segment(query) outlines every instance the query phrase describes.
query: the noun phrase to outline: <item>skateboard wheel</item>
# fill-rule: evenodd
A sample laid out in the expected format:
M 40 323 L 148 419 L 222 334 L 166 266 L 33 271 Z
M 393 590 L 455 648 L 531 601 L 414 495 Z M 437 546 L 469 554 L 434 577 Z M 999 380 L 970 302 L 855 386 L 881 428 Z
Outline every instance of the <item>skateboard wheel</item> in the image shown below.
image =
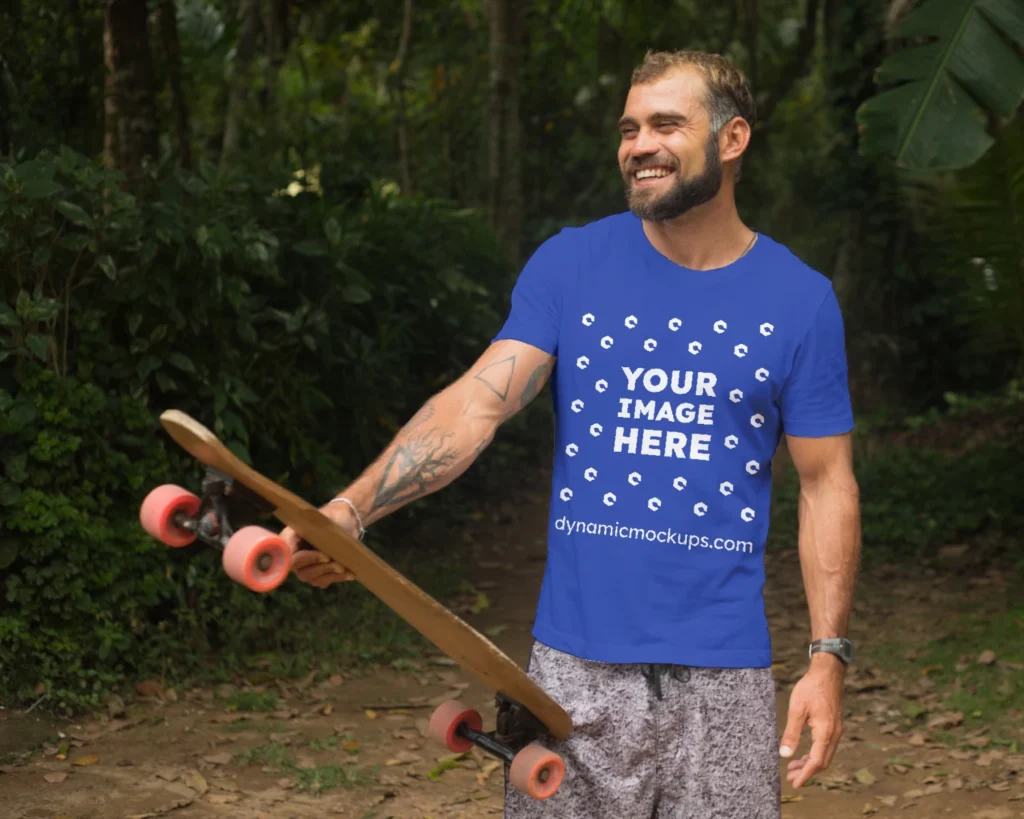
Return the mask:
M 535 799 L 544 800 L 555 794 L 564 779 L 565 765 L 561 757 L 534 741 L 526 746 L 514 757 L 509 770 L 509 781 L 512 786 Z
M 174 519 L 178 512 L 182 512 L 191 518 L 198 512 L 201 502 L 197 496 L 179 486 L 168 484 L 153 489 L 144 500 L 139 513 L 140 522 L 145 531 L 153 537 L 169 546 L 180 547 L 190 545 L 196 539 L 194 534 L 175 525 Z
M 290 550 L 281 538 L 268 530 L 255 526 L 246 526 L 234 533 L 228 541 L 222 556 L 222 564 L 227 575 L 237 582 L 256 592 L 268 592 L 280 585 L 286 579 L 290 569 Z
M 462 702 L 457 700 L 450 700 L 437 707 L 430 719 L 428 732 L 431 738 L 442 743 L 453 753 L 462 753 L 471 749 L 474 745 L 471 741 L 455 734 L 457 729 L 462 723 L 477 731 L 482 731 L 482 718 L 479 713 Z

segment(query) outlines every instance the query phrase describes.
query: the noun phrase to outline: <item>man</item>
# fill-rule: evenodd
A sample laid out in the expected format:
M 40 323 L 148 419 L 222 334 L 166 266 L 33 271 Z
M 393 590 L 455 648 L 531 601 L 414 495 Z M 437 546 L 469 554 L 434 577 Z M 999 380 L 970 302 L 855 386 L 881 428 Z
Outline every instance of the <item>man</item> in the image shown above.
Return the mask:
M 353 533 L 454 479 L 481 453 L 500 425 L 535 397 L 552 374 L 556 437 L 547 563 L 528 671 L 574 718 L 573 737 L 550 745 L 567 762 L 566 780 L 553 798 L 540 802 L 507 788 L 506 817 L 764 819 L 780 817 L 780 755 L 792 756 L 807 725 L 813 738 L 809 753 L 788 763 L 787 780 L 797 788 L 829 764 L 841 733 L 841 688 L 850 645 L 845 639 L 859 553 L 858 488 L 852 471 L 850 406 L 842 319 L 830 282 L 766 236 L 745 227 L 737 212 L 733 192 L 755 114 L 752 94 L 741 72 L 716 54 L 650 53 L 634 74 L 622 119 L 618 157 L 630 211 L 562 232 L 545 242 L 520 273 L 507 322 L 472 369 L 425 404 L 374 464 L 324 510 Z M 763 556 L 770 509 L 771 461 L 783 432 L 801 483 L 799 548 L 811 622 L 810 667 L 792 692 L 786 729 L 778 746 L 770 644 L 763 603 Z M 295 557 L 297 576 L 319 588 L 353 575 L 315 551 Z

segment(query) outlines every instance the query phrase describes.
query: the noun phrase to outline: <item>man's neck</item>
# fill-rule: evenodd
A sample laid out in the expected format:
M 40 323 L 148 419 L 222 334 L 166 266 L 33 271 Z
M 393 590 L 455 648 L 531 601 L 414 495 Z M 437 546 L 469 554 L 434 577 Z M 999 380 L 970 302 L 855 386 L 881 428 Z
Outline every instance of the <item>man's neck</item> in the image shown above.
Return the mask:
M 727 266 L 742 256 L 750 247 L 755 235 L 741 220 L 732 198 L 720 196 L 689 211 L 676 219 L 659 222 L 643 221 L 644 233 L 655 249 L 675 263 L 693 270 L 712 270 Z

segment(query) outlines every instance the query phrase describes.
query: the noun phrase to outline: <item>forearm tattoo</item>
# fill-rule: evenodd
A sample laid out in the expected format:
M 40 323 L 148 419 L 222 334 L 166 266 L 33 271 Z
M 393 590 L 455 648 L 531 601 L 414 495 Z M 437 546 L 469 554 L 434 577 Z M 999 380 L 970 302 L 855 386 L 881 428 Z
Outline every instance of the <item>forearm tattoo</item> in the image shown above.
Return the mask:
M 433 484 L 457 461 L 458 455 L 452 444 L 455 434 L 435 426 L 428 431 L 409 436 L 399 441 L 384 468 L 373 503 L 373 510 L 400 505 L 428 494 Z

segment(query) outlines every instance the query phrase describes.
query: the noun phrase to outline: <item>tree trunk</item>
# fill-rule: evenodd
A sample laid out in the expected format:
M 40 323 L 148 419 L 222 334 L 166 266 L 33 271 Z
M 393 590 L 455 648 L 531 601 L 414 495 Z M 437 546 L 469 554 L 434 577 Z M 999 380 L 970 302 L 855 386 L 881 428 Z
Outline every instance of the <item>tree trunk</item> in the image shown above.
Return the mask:
M 405 75 L 411 36 L 413 16 L 413 0 L 404 0 L 403 22 L 398 51 L 395 59 L 394 78 L 398 108 L 397 126 L 399 147 L 401 185 L 404 195 L 412 195 L 414 190 L 410 156 L 405 90 Z
M 10 101 L 7 91 L 6 75 L 8 71 L 7 65 L 2 55 L 0 55 L 0 155 L 8 156 L 11 152 L 10 124 L 13 119 Z
M 260 98 L 264 112 L 274 107 L 277 100 L 277 87 L 281 69 L 290 44 L 289 9 L 289 0 L 270 0 L 264 19 L 264 37 L 268 57 L 265 75 L 265 88 Z
M 240 141 L 241 123 L 249 86 L 249 69 L 255 50 L 260 21 L 258 4 L 257 0 L 239 0 L 238 16 L 242 23 L 242 29 L 231 75 L 229 96 L 222 143 L 221 162 L 226 162 L 237 149 Z
M 520 87 L 518 72 L 525 29 L 525 0 L 491 0 L 489 7 L 490 100 L 488 108 L 487 199 L 490 224 L 497 231 L 514 262 L 518 265 L 523 213 L 521 162 L 522 129 L 520 115 Z
M 173 117 L 175 144 L 180 164 L 186 168 L 191 168 L 192 163 L 189 140 L 189 113 L 183 90 L 180 48 L 178 35 L 176 5 L 175 0 L 158 0 L 158 24 L 167 76 L 167 84 Z
M 104 17 L 104 42 L 107 73 L 105 80 L 105 112 L 106 116 L 104 148 L 106 164 L 124 171 L 130 187 L 137 182 L 145 162 L 158 156 L 157 131 L 152 59 L 149 42 L 148 17 L 145 0 L 107 0 Z

